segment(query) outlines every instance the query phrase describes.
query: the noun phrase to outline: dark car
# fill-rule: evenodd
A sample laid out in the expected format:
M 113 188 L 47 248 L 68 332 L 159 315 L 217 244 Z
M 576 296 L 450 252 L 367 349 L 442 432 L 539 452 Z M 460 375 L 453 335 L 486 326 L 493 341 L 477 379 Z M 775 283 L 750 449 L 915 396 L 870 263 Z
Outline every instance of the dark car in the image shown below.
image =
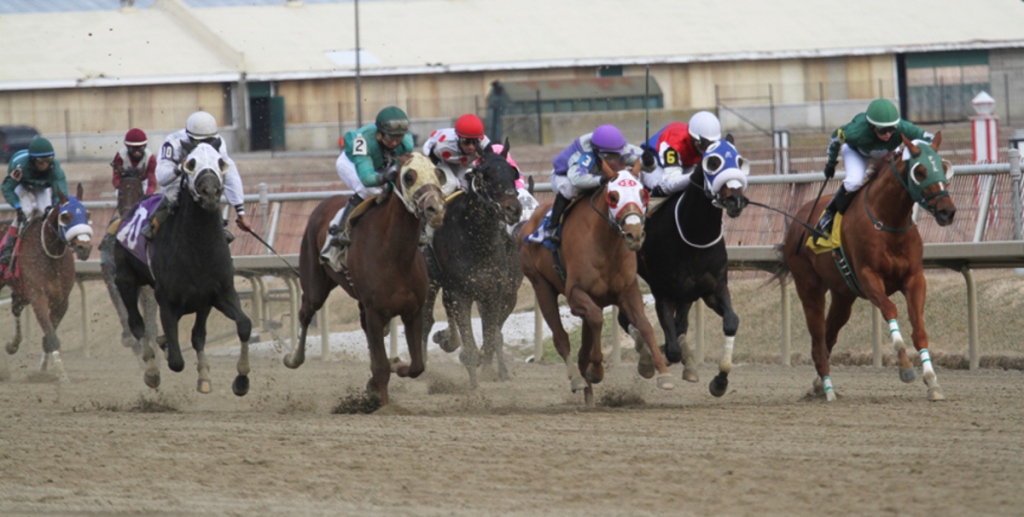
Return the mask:
M 28 148 L 30 142 L 35 138 L 39 136 L 39 132 L 35 128 L 28 126 L 0 126 L 0 162 L 8 163 L 10 159 L 17 151 Z

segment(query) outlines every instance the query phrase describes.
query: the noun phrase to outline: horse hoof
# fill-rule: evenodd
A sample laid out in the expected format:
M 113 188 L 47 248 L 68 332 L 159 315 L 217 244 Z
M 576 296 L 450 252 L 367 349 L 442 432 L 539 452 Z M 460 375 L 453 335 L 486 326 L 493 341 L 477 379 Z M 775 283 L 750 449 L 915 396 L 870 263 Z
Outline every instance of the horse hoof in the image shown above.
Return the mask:
M 8 343 L 5 348 L 6 352 L 10 355 L 14 355 L 18 350 L 19 348 L 19 344 L 12 343 Z
M 909 383 L 914 381 L 916 377 L 915 369 L 912 367 L 907 369 L 900 369 L 899 373 L 900 379 L 903 383 Z
M 682 379 L 688 382 L 695 383 L 699 381 L 699 377 L 695 369 L 684 369 L 682 375 Z
M 938 386 L 932 387 L 928 389 L 927 396 L 927 400 L 932 401 L 944 401 L 946 400 L 945 396 L 941 392 Z
M 585 371 L 586 379 L 592 384 L 596 384 L 600 383 L 603 379 L 604 371 L 596 372 L 593 370 L 596 369 L 592 366 Z
M 148 374 L 144 374 L 144 381 L 146 385 L 150 388 L 155 389 L 159 387 L 161 381 L 160 376 L 158 371 L 156 374 L 152 375 Z
M 646 346 L 641 348 L 637 366 L 637 370 L 639 375 L 644 378 L 647 379 L 653 378 L 656 372 L 653 362 L 653 358 L 649 350 Z
M 663 347 L 663 352 L 668 363 L 669 364 L 674 364 L 682 362 L 683 356 L 683 352 L 681 347 L 677 343 L 677 345 L 669 347 Z
M 283 362 L 285 366 L 291 369 L 296 369 L 301 366 L 304 362 L 299 362 L 295 360 L 294 355 L 295 354 L 289 353 L 284 358 Z
M 232 390 L 235 395 L 240 397 L 244 396 L 248 393 L 250 384 L 249 379 L 247 376 L 238 375 L 235 379 L 232 385 Z
M 658 375 L 656 380 L 656 384 L 659 389 L 666 390 L 674 390 L 674 384 L 672 380 L 671 374 L 666 373 Z
M 827 402 L 831 402 L 835 400 L 836 399 L 836 395 L 835 394 L 834 389 L 828 389 L 824 391 L 826 399 Z
M 585 390 L 585 404 L 587 408 L 592 409 L 596 407 L 594 396 L 592 390 Z
M 728 378 L 723 374 L 718 374 L 709 384 L 709 390 L 712 395 L 716 397 L 721 397 L 725 395 L 728 387 Z
M 574 393 L 587 388 L 587 384 L 582 377 L 576 375 L 571 381 L 571 391 Z
M 212 392 L 212 388 L 211 381 L 201 379 L 197 381 L 197 392 L 204 394 L 208 394 Z

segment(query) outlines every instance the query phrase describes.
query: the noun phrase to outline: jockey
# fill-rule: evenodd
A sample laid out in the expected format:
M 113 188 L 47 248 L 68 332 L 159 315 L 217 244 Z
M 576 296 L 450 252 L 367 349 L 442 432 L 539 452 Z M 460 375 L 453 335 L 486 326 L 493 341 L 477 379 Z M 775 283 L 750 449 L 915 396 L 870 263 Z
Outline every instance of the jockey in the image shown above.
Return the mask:
M 560 217 L 570 203 L 581 191 L 595 188 L 602 185 L 602 162 L 607 162 L 612 170 L 620 170 L 631 166 L 643 155 L 643 170 L 650 173 L 655 167 L 653 154 L 643 151 L 637 146 L 627 143 L 621 132 L 613 125 L 601 125 L 594 132 L 581 136 L 554 158 L 551 179 L 552 190 L 557 192 L 550 217 L 544 229 L 544 240 L 556 244 L 560 242 L 557 232 Z
M 657 155 L 657 165 L 653 171 L 642 176 L 644 185 L 651 191 L 651 195 L 659 197 L 669 196 L 686 188 L 690 182 L 690 176 L 702 158 L 705 151 L 712 143 L 721 139 L 721 123 L 715 115 L 707 111 L 700 111 L 692 116 L 688 124 L 677 122 L 671 123 L 654 135 L 647 143 L 647 147 Z
M 245 217 L 243 201 L 244 190 L 237 167 L 232 159 L 228 156 L 225 142 L 219 135 L 216 121 L 212 114 L 202 111 L 197 111 L 188 117 L 185 129 L 169 134 L 162 145 L 155 173 L 156 179 L 164 190 L 164 197 L 140 233 L 151 241 L 169 215 L 177 205 L 180 188 L 180 177 L 183 172 L 182 163 L 187 156 L 182 144 L 193 144 L 206 143 L 214 147 L 229 166 L 223 176 L 224 192 L 228 201 L 235 209 L 237 215 L 236 226 L 249 232 L 250 228 Z M 229 242 L 233 241 L 234 237 L 225 227 L 224 231 Z
M 527 189 L 524 176 L 509 152 L 506 156 L 506 160 L 519 174 L 519 178 L 516 180 L 515 185 L 517 192 L 517 196 L 523 208 L 523 212 L 520 221 L 525 221 L 529 219 L 533 212 L 540 204 L 533 195 Z M 492 144 L 492 152 L 499 154 L 505 150 L 503 144 Z M 474 166 L 478 165 L 480 161 L 478 158 L 474 163 Z
M 834 176 L 838 155 L 841 151 L 846 172 L 846 177 L 819 220 L 818 228 L 827 234 L 831 233 L 834 214 L 844 214 L 858 189 L 863 185 L 870 160 L 880 158 L 895 150 L 901 145 L 903 135 L 912 140 L 921 140 L 930 143 L 934 135 L 901 118 L 895 105 L 887 99 L 881 98 L 871 102 L 866 113 L 857 114 L 850 123 L 837 129 L 833 134 L 827 149 L 828 156 L 824 171 L 825 179 L 830 179 Z
M 336 169 L 340 177 L 356 193 L 350 197 L 344 210 L 338 212 L 331 223 L 328 232 L 330 236 L 321 252 L 321 259 L 326 260 L 330 246 L 345 247 L 351 244 L 345 223 L 352 210 L 366 199 L 382 193 L 387 185 L 398 177 L 398 157 L 412 152 L 414 148 L 413 137 L 408 131 L 409 123 L 407 115 L 399 107 L 389 106 L 379 112 L 374 123 L 344 134 L 344 149 L 336 161 Z
M 458 119 L 454 128 L 440 129 L 432 133 L 422 148 L 423 154 L 429 157 L 434 164 L 447 175 L 447 179 L 443 186 L 443 193 L 447 196 L 461 186 L 466 172 L 472 168 L 475 160 L 480 157 L 481 151 L 490 144 L 490 140 L 484 133 L 484 125 L 480 118 L 472 114 L 465 114 Z
M 68 189 L 65 175 L 59 163 L 54 157 L 55 153 L 50 141 L 38 136 L 30 142 L 28 149 L 16 152 L 11 158 L 8 168 L 8 176 L 3 180 L 1 189 L 5 200 L 16 210 L 17 216 L 8 231 L 7 237 L 0 252 L 0 264 L 8 265 L 12 257 L 19 228 L 31 217 L 42 214 L 52 203 L 52 189 L 55 188 L 67 196 Z
M 112 185 L 117 189 L 122 179 L 125 175 L 138 177 L 143 183 L 144 191 L 146 196 L 154 194 L 157 184 L 155 173 L 157 163 L 156 156 L 149 151 L 147 145 L 147 137 L 143 130 L 133 127 L 126 135 L 124 140 L 125 146 L 115 156 L 110 164 L 113 170 Z

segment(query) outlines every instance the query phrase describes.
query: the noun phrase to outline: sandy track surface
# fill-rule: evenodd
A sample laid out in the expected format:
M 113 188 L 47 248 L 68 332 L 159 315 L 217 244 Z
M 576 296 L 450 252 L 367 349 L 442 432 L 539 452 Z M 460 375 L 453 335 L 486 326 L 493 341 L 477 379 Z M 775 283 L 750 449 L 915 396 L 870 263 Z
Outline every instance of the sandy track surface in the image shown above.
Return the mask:
M 10 357 L 11 378 L 0 384 L 0 515 L 104 514 L 191 515 L 967 515 L 1020 515 L 1024 507 L 1024 407 L 1024 375 L 1019 371 L 937 371 L 949 402 L 928 403 L 922 383 L 901 384 L 894 368 L 838 367 L 832 372 L 841 398 L 833 404 L 805 397 L 814 374 L 810 366 L 736 365 L 727 396 L 716 400 L 706 392 L 714 367 L 708 362 L 697 385 L 679 382 L 675 391 L 658 391 L 628 364 L 611 370 L 597 389 L 598 409 L 584 410 L 581 395 L 570 395 L 563 365 L 514 364 L 510 383 L 483 382 L 477 391 L 467 390 L 465 371 L 457 364 L 434 362 L 421 380 L 391 378 L 393 407 L 375 414 L 331 414 L 340 399 L 361 389 L 370 373 L 366 362 L 310 362 L 297 371 L 287 370 L 277 358 L 254 360 L 251 393 L 240 399 L 230 393 L 235 361 L 227 357 L 212 358 L 213 395 L 195 393 L 194 355 L 186 353 L 186 371 L 176 374 L 162 368 L 163 386 L 157 391 L 146 389 L 131 354 L 99 359 L 67 358 L 70 384 L 53 384 L 38 374 L 34 349 Z

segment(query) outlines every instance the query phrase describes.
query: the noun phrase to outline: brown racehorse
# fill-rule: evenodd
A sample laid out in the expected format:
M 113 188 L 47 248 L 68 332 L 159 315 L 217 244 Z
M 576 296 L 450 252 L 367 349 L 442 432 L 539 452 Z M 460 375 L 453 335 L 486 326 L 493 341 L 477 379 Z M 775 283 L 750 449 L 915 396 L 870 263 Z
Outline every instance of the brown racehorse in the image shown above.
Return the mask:
M 802 303 L 812 342 L 812 354 L 817 372 L 814 383 L 815 393 L 824 394 L 829 402 L 835 398 L 831 381 L 829 358 L 840 330 L 850 318 L 853 303 L 859 297 L 865 298 L 878 308 L 889 323 L 891 340 L 899 359 L 900 379 L 910 383 L 915 377 L 914 365 L 908 358 L 897 322 L 897 307 L 888 297 L 898 291 L 903 293 L 913 331 L 911 338 L 922 360 L 924 382 L 929 400 L 944 400 L 928 354 L 928 338 L 923 321 L 926 287 L 922 258 L 923 250 L 922 239 L 912 219 L 912 211 L 915 201 L 933 215 L 940 226 L 952 224 L 956 208 L 947 191 L 947 183 L 953 174 L 950 164 L 942 161 L 936 152 L 941 143 L 940 131 L 931 146 L 922 143 L 918 146 L 903 137 L 911 158 L 906 162 L 898 151 L 876 163 L 877 171 L 855 197 L 838 227 L 849 268 L 856 277 L 851 280 L 845 279 L 831 253 L 814 254 L 806 245 L 807 232 L 796 222 L 790 224 L 782 249 L 785 255 L 776 277 L 784 280 L 785 274 L 791 274 Z M 796 219 L 805 221 L 812 210 L 816 220 L 830 199 L 823 199 L 815 206 L 808 202 L 796 215 Z M 826 319 L 824 312 L 825 292 L 831 292 L 832 301 Z
M 50 363 L 61 382 L 68 381 L 60 355 L 60 344 L 56 330 L 68 307 L 68 299 L 75 282 L 74 257 L 86 261 L 92 248 L 91 238 L 92 230 L 88 227 L 90 216 L 76 197 L 68 197 L 54 188 L 59 204 L 42 217 L 34 217 L 25 224 L 18 253 L 10 265 L 20 268 L 20 278 L 0 280 L 0 289 L 6 285 L 12 287 L 12 310 L 15 321 L 15 337 L 5 346 L 8 354 L 16 353 L 22 340 L 20 315 L 25 306 L 31 304 L 43 333 L 43 352 L 40 371 L 46 371 Z M 77 190 L 78 199 L 82 196 L 82 185 Z M 6 233 L 8 225 L 2 225 L 0 230 Z M 65 239 L 65 235 L 72 236 L 70 241 Z
M 541 244 L 520 241 L 520 265 L 534 288 L 543 317 L 552 330 L 555 347 L 565 364 L 573 393 L 583 389 L 587 406 L 594 406 L 593 384 L 600 382 L 604 375 L 600 338 L 603 325 L 603 308 L 615 304 L 646 341 L 658 375 L 658 386 L 663 389 L 673 389 L 665 359 L 655 341 L 652 327 L 646 317 L 636 271 L 636 251 L 641 247 L 644 239 L 643 225 L 647 204 L 647 194 L 637 179 L 640 163 L 638 159 L 632 171 L 626 170 L 615 173 L 603 162 L 603 175 L 606 185 L 592 194 L 584 194 L 575 207 L 564 219 L 560 251 L 564 263 L 566 279 L 564 284 L 554 267 L 553 253 Z M 573 315 L 583 318 L 582 340 L 577 367 L 570 363 L 570 341 L 560 319 L 557 298 L 559 294 L 566 296 Z M 522 230 L 521 235 L 529 235 L 540 226 L 550 207 L 550 203 L 537 209 Z
M 101 255 L 100 263 L 104 281 L 122 326 L 121 345 L 132 349 L 137 358 L 142 359 L 143 347 L 131 332 L 128 314 L 115 284 L 116 271 L 111 246 L 116 245 L 115 234 L 105 233 L 100 245 Z M 137 203 L 144 197 L 144 189 L 142 178 L 126 171 L 121 176 L 117 191 L 117 203 L 114 218 L 119 220 Z M 151 347 L 155 344 L 158 332 L 157 321 L 157 304 L 151 287 L 145 286 L 140 291 L 145 317 L 145 339 Z
M 303 291 L 299 320 L 301 327 L 298 345 L 283 359 L 286 366 L 297 369 L 304 361 L 306 333 L 314 315 L 323 305 L 331 290 L 338 284 L 359 303 L 360 321 L 369 345 L 372 375 L 366 390 L 380 394 L 382 406 L 389 404 L 388 387 L 392 365 L 388 361 L 384 340 L 385 330 L 393 316 L 400 316 L 405 326 L 407 343 L 411 360 L 409 365 L 396 365 L 395 370 L 399 376 L 416 378 L 425 370 L 422 341 L 423 323 L 423 307 L 429 283 L 425 262 L 419 247 L 421 219 L 436 228 L 443 224 L 445 201 L 439 186 L 444 177 L 428 158 L 418 152 L 399 158 L 402 168 L 393 192 L 381 203 L 365 212 L 351 229 L 351 243 L 347 253 L 347 272 L 339 272 L 319 262 L 319 250 L 323 248 L 331 218 L 346 204 L 346 196 L 334 196 L 320 203 L 310 216 L 300 248 L 300 281 Z

